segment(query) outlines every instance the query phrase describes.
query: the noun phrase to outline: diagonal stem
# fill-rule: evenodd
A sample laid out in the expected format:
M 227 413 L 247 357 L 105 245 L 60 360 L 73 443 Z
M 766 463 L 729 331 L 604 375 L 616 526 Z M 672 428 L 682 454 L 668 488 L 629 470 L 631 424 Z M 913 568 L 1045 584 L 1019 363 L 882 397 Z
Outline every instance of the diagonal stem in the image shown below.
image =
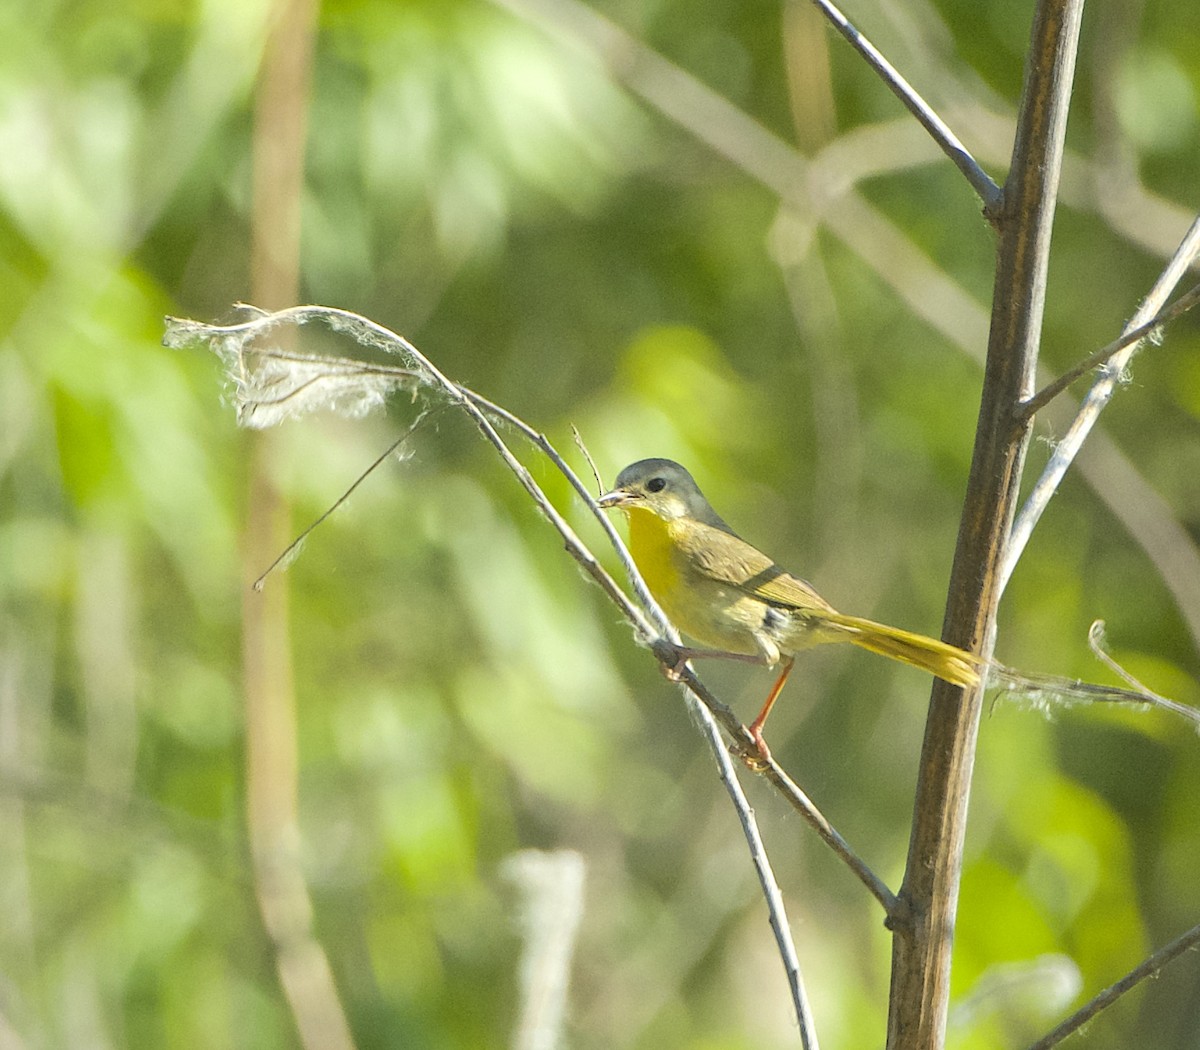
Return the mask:
M 1200 946 L 1200 925 L 1197 925 L 1160 949 L 1120 979 L 1101 991 L 1078 1010 L 1031 1046 L 1027 1050 L 1050 1050 L 1143 980 L 1157 975 L 1166 965 L 1185 952 Z
M 1001 573 L 1002 587 L 1006 585 L 1036 525 L 1115 391 L 1118 377 L 1137 347 L 1128 347 L 1115 357 L 1087 394 L 1074 420 L 1061 440 L 1056 444 L 1054 452 L 1028 497 L 1013 527 Z M 1200 254 L 1200 216 L 1189 228 L 1176 252 L 1127 327 L 1132 328 L 1152 318 Z
M 985 216 L 994 222 L 1002 204 L 1002 191 L 940 117 L 897 70 L 830 0 L 810 0 L 880 77 L 966 178 L 983 203 Z
M 794 943 L 790 933 L 784 901 L 751 807 L 738 779 L 737 772 L 713 715 L 706 706 L 689 696 L 688 701 L 713 754 L 722 782 L 730 796 L 747 841 L 748 850 L 768 906 L 769 920 L 784 967 L 800 1032 L 802 1050 L 818 1050 L 817 1036 Z
M 1027 417 L 1032 417 L 1076 381 L 1099 366 L 1107 365 L 1110 371 L 1119 374 L 1120 370 L 1112 360 L 1120 353 L 1139 344 L 1163 326 L 1179 317 L 1200 303 L 1200 285 L 1196 285 L 1173 302 L 1143 323 L 1126 327 L 1121 336 L 1089 355 L 1075 366 L 1044 387 L 1022 405 L 1022 412 Z
M 511 413 L 448 378 L 410 342 L 382 326 L 349 311 L 308 305 L 267 313 L 251 306 L 252 320 L 237 325 L 211 326 L 169 317 L 164 342 L 175 347 L 199 338 L 218 346 L 226 339 L 246 340 L 284 323 L 300 324 L 317 318 L 366 345 L 401 353 L 415 366 L 396 370 L 396 376 L 413 379 L 438 389 L 451 403 L 461 408 L 490 442 L 545 517 L 563 538 L 567 551 L 604 590 L 654 652 L 664 670 L 675 672 L 680 650 L 678 636 L 645 587 L 621 539 L 587 488 L 545 436 Z M 786 972 L 805 1046 L 816 1050 L 816 1038 L 781 897 L 748 802 L 734 778 L 732 783 L 724 772 L 730 758 L 716 728 L 718 722 L 727 730 L 740 753 L 749 751 L 754 741 L 730 709 L 709 693 L 686 665 L 676 677 L 687 688 L 689 704 L 704 707 L 700 722 L 719 757 L 724 782 L 743 826 Z M 545 495 L 528 470 L 521 464 L 492 422 L 496 418 L 515 428 L 549 458 L 591 510 L 614 545 L 651 617 L 631 602 Z M 772 761 L 762 772 L 821 835 L 891 914 L 896 898 L 847 845 L 811 802 Z

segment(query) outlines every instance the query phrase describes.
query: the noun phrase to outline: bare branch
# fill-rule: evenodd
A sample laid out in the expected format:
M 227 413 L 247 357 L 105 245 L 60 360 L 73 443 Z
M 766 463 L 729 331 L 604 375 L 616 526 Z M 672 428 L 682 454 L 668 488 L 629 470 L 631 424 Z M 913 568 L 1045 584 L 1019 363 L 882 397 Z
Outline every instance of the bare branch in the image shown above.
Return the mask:
M 1099 366 L 1108 364 L 1111 370 L 1116 368 L 1109 362 L 1121 351 L 1140 343 L 1148 337 L 1152 338 L 1157 330 L 1194 307 L 1200 300 L 1200 285 L 1196 285 L 1169 306 L 1163 309 L 1148 321 L 1135 327 L 1126 329 L 1120 337 L 1094 352 L 1074 367 L 1043 388 L 1021 405 L 1025 417 L 1030 418 L 1077 380 Z
M 853 851 L 802 790 L 772 758 L 764 767 L 760 767 L 758 771 L 777 788 L 826 843 L 847 865 L 884 908 L 889 924 L 895 918 L 899 904 L 897 898 L 886 885 Z M 750 739 L 749 732 L 743 728 L 746 738 Z
M 507 410 L 447 378 L 406 339 L 359 315 L 332 308 L 305 305 L 269 314 L 249 306 L 255 317 L 238 325 L 216 326 L 168 317 L 163 343 L 178 348 L 195 341 L 207 342 L 225 361 L 227 368 L 240 376 L 250 341 L 282 325 L 318 320 L 368 346 L 394 353 L 405 359 L 405 367 L 365 366 L 382 381 L 433 389 L 464 410 L 497 451 L 545 517 L 561 535 L 569 552 L 614 602 L 666 670 L 678 665 L 679 636 L 649 593 L 619 535 L 584 484 L 545 436 Z M 687 666 L 678 677 L 692 702 L 704 710 L 700 721 L 722 768 L 722 776 L 743 826 L 781 952 L 805 1046 L 817 1047 L 780 895 L 749 806 L 736 780 L 728 775 L 729 757 L 715 725 L 719 721 L 744 754 L 754 749 L 754 739 L 729 708 L 710 694 Z M 556 509 L 504 441 L 488 417 L 494 417 L 514 427 L 549 458 L 589 508 L 611 541 L 651 619 L 633 604 Z M 853 852 L 814 805 L 774 762 L 763 763 L 761 771 L 846 863 L 891 915 L 896 897 Z M 331 366 L 331 376 L 320 378 L 334 396 L 325 398 L 326 407 L 341 404 L 334 381 L 343 376 L 352 386 L 361 382 L 362 374 L 346 359 L 320 358 Z M 300 362 L 298 383 L 307 389 L 315 380 L 309 359 Z M 255 357 L 273 357 L 276 364 L 292 360 L 297 355 L 253 348 Z M 238 380 L 238 395 L 259 393 L 253 382 Z M 287 390 L 286 378 L 274 371 L 272 387 Z M 239 402 L 239 417 L 249 414 Z
M 1108 366 L 1085 397 L 1075 419 L 1055 448 L 1054 452 L 1024 504 L 1013 526 L 1001 570 L 1001 590 L 1005 587 L 1038 521 L 1056 492 L 1062 480 L 1115 391 L 1118 379 L 1135 351 L 1137 346 L 1127 346 L 1111 358 Z M 1200 254 L 1200 216 L 1190 227 L 1172 258 L 1127 326 L 1127 331 L 1140 326 L 1159 312 L 1174 288 Z
M 466 411 L 534 500 L 536 506 L 566 540 L 568 550 L 617 605 L 647 645 L 658 637 L 658 632 L 597 561 L 521 465 L 484 413 L 489 412 L 519 428 L 525 436 L 543 449 L 589 506 L 611 540 L 620 543 L 619 537 L 604 512 L 595 505 L 586 487 L 541 435 L 507 411 L 444 377 L 409 341 L 370 320 L 348 311 L 318 306 L 299 306 L 271 313 L 248 307 L 256 315 L 247 322 L 221 326 L 168 316 L 163 342 L 177 349 L 196 341 L 208 343 L 226 363 L 227 371 L 235 368 L 242 355 L 242 348 L 253 339 L 264 336 L 280 325 L 321 321 L 362 345 L 404 357 L 406 366 L 392 370 L 398 379 L 419 383 L 423 389 L 433 388 Z M 333 359 L 356 382 L 358 377 L 345 359 Z M 388 370 L 382 366 L 368 366 L 375 371 L 386 374 Z M 266 356 L 269 351 L 255 350 L 256 356 Z M 239 416 L 246 414 L 239 403 Z
M 299 534 L 253 583 L 252 588 L 256 591 L 262 591 L 268 576 L 278 569 L 287 567 L 299 552 L 308 536 L 342 506 L 373 471 L 396 452 L 428 418 L 428 412 L 423 412 L 407 427 L 401 435 L 386 448 L 384 452 L 373 461 L 338 498 L 334 503 L 307 526 Z
M 672 671 L 678 663 L 679 638 L 650 594 L 610 518 L 596 505 L 594 497 L 545 436 L 500 405 L 442 376 L 455 393 L 454 401 L 512 426 L 543 453 L 566 478 L 591 511 L 609 539 L 640 600 L 659 626 L 655 626 L 627 596 L 560 516 L 522 467 L 518 477 L 532 485 L 534 502 L 565 540 L 568 551 L 601 587 L 635 629 L 642 642 L 651 648 L 664 671 Z M 426 386 L 432 365 L 405 339 L 356 314 L 332 308 L 306 305 L 268 314 L 250 306 L 254 319 L 237 325 L 218 326 L 177 318 L 167 318 L 164 344 L 179 349 L 193 342 L 207 342 L 231 371 L 237 370 L 243 353 L 291 360 L 295 355 L 246 345 L 282 324 L 321 320 L 365 345 L 407 357 L 406 367 L 362 366 L 409 389 Z M 761 763 L 752 737 L 730 708 L 713 695 L 696 676 L 690 666 L 685 666 L 677 680 L 710 711 L 742 753 L 753 754 L 757 768 L 847 865 L 891 916 L 897 898 L 856 854 L 800 788 L 773 762 Z M 356 361 L 312 356 L 306 360 L 327 362 L 337 375 L 346 375 L 357 381 Z M 485 418 L 488 431 L 507 452 L 507 447 Z M 238 403 L 239 418 L 249 414 L 246 404 Z M 238 394 L 253 388 L 239 383 Z M 311 373 L 301 368 L 299 375 L 306 377 Z M 335 398 L 329 404 L 343 403 Z
M 940 117 L 866 37 L 860 32 L 830 0 L 810 0 L 878 75 L 933 139 L 937 145 L 963 174 L 982 202 L 985 216 L 994 221 L 1002 202 L 1002 191 Z
M 799 1027 L 802 1047 L 806 1050 L 818 1050 L 818 1042 L 798 960 L 788 924 L 786 910 L 780 889 L 773 873 L 752 809 L 737 777 L 737 771 L 711 711 L 689 695 L 688 703 L 697 718 L 717 764 L 721 780 L 729 794 L 742 826 L 752 861 L 768 906 L 769 920 L 784 967 Z
M 1200 925 L 1197 925 L 1156 952 L 1118 981 L 1104 989 L 1077 1011 L 1042 1038 L 1030 1046 L 1027 1050 L 1050 1050 L 1146 978 L 1156 976 L 1166 965 L 1185 952 L 1200 945 Z
M 571 430 L 573 439 L 580 452 L 584 457 L 592 474 L 597 493 L 603 493 L 604 489 L 600 472 L 578 428 L 572 423 Z

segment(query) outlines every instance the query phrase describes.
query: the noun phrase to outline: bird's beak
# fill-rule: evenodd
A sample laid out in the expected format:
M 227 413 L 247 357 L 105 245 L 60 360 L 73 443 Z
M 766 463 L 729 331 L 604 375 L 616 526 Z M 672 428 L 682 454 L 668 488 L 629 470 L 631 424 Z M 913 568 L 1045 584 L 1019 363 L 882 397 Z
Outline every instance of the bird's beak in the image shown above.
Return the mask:
M 628 491 L 621 489 L 614 489 L 600 496 L 597 501 L 598 505 L 602 508 L 607 509 L 624 506 L 631 502 L 634 498 Z

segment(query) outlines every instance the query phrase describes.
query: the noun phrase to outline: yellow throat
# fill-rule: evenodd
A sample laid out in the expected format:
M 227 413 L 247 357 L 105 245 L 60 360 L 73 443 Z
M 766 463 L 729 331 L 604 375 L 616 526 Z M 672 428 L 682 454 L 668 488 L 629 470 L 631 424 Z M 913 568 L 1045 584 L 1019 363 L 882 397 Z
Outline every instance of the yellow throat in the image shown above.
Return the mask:
M 675 558 L 670 530 L 672 525 L 647 508 L 628 508 L 627 517 L 629 524 L 629 549 L 632 557 L 651 592 L 671 616 L 672 597 L 679 583 L 680 575 Z

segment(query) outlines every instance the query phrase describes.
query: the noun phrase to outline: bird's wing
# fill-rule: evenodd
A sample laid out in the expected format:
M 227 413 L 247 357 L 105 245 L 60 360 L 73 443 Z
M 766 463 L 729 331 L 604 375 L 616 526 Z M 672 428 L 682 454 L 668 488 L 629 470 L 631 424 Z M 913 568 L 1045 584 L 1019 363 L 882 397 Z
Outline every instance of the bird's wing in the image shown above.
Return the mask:
M 832 607 L 806 582 L 788 573 L 755 547 L 732 533 L 695 520 L 673 523 L 674 540 L 689 565 L 701 575 L 711 580 L 736 587 L 745 593 L 774 606 L 804 610 L 832 611 Z

